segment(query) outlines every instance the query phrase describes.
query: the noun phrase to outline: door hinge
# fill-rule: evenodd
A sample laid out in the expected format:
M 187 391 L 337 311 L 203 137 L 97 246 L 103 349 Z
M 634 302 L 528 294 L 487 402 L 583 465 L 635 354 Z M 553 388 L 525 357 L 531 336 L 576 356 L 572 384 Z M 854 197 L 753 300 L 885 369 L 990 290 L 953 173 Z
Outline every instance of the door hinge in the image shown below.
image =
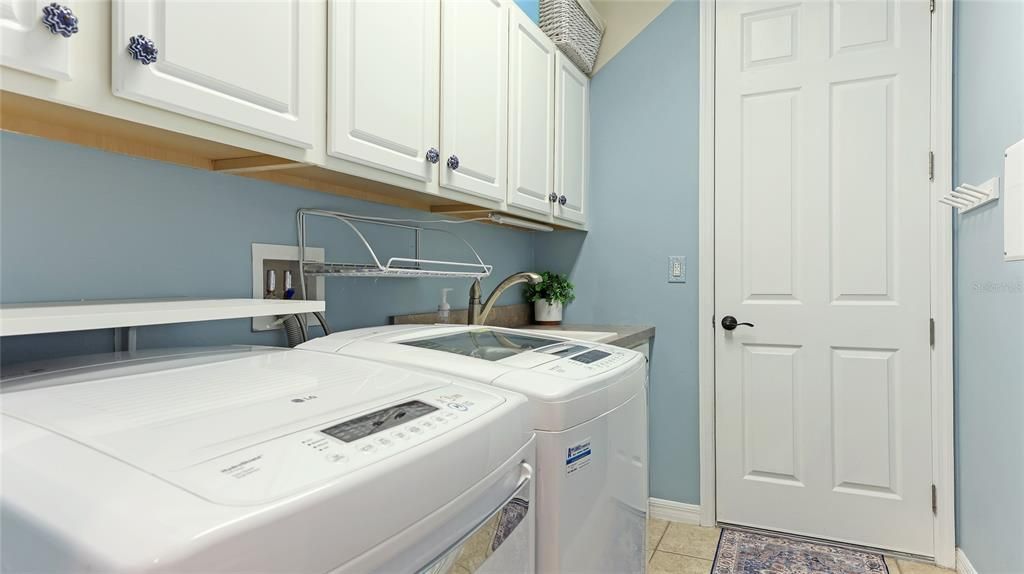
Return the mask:
M 936 9 L 936 0 L 930 0 L 929 6 L 931 14 L 932 13 L 934 13 Z
M 930 345 L 933 349 L 935 345 L 936 332 L 935 329 L 935 322 L 934 318 L 930 318 L 929 329 L 929 335 Z
M 928 171 L 929 181 L 934 181 L 935 165 L 935 157 L 933 151 L 929 151 L 928 164 Z
M 932 484 L 931 487 L 931 498 L 932 508 L 933 514 L 937 514 L 938 503 L 937 498 L 937 490 L 936 485 Z

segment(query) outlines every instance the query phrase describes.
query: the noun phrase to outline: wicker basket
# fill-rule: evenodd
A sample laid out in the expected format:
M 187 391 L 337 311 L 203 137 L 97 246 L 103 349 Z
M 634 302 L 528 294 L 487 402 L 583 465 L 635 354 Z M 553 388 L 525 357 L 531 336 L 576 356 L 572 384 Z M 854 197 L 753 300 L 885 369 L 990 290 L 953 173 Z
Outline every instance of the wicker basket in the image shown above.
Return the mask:
M 555 43 L 560 50 L 583 71 L 589 75 L 593 71 L 604 30 L 604 23 L 596 11 L 587 0 L 540 0 L 540 27 Z

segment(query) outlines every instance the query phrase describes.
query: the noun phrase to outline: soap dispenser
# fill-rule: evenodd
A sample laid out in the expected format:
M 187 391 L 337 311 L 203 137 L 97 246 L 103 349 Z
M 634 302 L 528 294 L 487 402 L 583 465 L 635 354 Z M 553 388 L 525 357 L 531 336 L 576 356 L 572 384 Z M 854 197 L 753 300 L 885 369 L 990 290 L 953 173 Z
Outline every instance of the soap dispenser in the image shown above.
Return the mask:
M 448 293 L 454 289 L 450 288 L 443 288 L 441 291 L 441 301 L 438 307 L 437 316 L 437 323 L 442 324 L 446 324 L 450 323 L 450 306 L 447 300 Z

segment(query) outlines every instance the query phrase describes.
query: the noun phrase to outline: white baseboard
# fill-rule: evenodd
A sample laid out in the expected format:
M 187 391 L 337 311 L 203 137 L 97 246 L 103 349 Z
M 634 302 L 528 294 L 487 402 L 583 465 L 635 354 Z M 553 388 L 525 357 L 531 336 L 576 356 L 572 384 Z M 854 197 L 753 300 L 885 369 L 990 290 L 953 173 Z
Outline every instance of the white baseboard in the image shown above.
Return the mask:
M 977 570 L 973 566 L 961 548 L 957 548 L 956 553 L 956 570 L 958 574 L 978 574 Z
M 696 525 L 700 523 L 700 506 L 696 505 L 655 498 L 649 498 L 649 516 L 656 519 L 669 520 L 669 521 Z

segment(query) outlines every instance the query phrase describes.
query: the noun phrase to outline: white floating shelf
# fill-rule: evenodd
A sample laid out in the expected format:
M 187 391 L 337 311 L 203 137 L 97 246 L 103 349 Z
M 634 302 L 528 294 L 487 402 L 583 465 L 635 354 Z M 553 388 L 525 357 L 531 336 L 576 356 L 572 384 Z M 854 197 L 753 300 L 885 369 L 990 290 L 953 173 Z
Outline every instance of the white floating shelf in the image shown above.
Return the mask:
M 324 301 L 261 299 L 240 299 L 150 299 L 14 304 L 0 305 L 0 336 L 21 335 L 130 327 L 165 324 L 322 312 L 326 309 Z

